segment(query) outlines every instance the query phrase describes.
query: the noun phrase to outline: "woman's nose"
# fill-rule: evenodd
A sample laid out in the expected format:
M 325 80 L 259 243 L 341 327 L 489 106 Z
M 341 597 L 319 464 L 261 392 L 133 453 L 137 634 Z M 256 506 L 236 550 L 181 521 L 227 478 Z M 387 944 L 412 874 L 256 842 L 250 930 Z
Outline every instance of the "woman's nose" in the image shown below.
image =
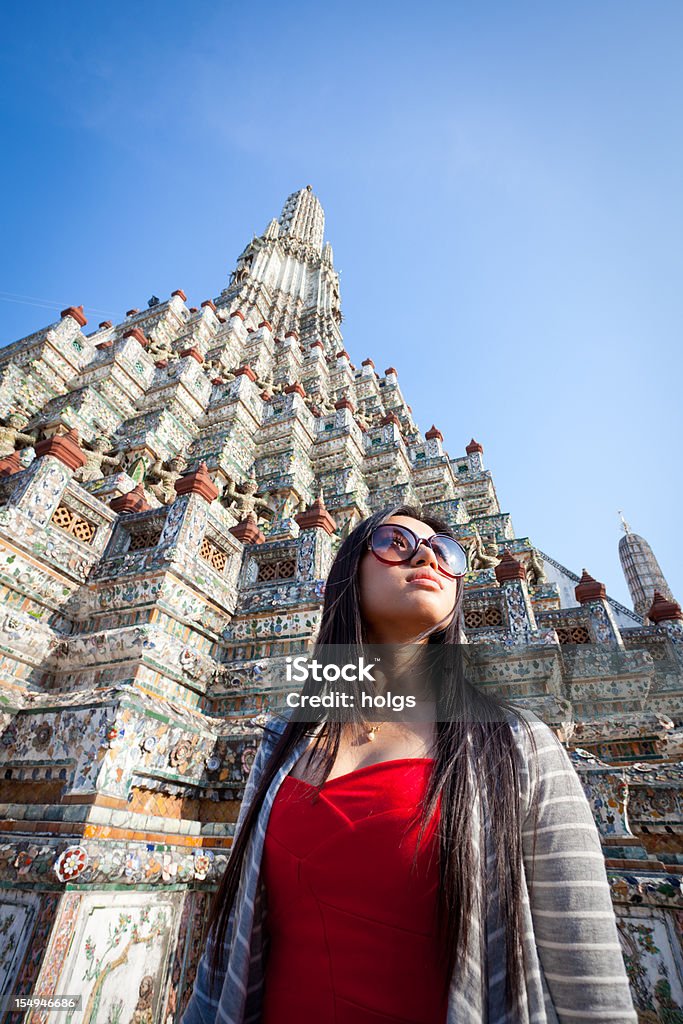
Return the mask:
M 425 539 L 420 539 L 418 546 L 411 560 L 411 565 L 420 565 L 429 564 L 433 569 L 438 570 L 438 561 L 434 552 L 430 546 L 426 543 Z

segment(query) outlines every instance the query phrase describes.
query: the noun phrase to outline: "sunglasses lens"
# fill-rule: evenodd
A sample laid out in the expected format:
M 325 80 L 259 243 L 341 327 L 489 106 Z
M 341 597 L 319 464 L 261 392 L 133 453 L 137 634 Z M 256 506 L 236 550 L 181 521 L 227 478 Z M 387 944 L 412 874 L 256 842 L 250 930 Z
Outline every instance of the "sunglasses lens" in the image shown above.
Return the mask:
M 467 570 L 467 559 L 465 551 L 455 540 L 444 535 L 435 535 L 432 539 L 431 545 L 434 552 L 440 565 L 445 571 L 454 575 L 463 575 Z
M 387 524 L 377 527 L 372 535 L 371 548 L 383 561 L 399 563 L 407 561 L 415 554 L 416 542 L 410 532 L 397 525 Z M 431 538 L 430 545 L 442 570 L 454 576 L 463 575 L 467 570 L 467 555 L 458 542 L 446 535 L 437 534 Z
M 389 525 L 384 525 L 377 527 L 372 535 L 372 550 L 379 556 L 387 561 L 399 563 L 411 557 L 415 548 L 414 542 L 410 535 L 399 526 Z

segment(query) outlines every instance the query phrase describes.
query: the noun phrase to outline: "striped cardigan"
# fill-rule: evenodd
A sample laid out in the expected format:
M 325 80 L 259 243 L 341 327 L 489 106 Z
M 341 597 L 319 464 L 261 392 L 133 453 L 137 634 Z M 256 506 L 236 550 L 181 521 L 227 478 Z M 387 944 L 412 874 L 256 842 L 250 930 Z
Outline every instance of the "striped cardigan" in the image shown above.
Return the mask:
M 637 1024 L 619 941 L 599 836 L 588 801 L 568 755 L 551 730 L 532 713 L 524 711 L 536 739 L 538 772 L 529 769 L 533 755 L 527 733 L 518 721 L 511 722 L 524 767 L 520 776 L 524 870 L 522 900 L 527 967 L 520 1009 L 510 1018 L 504 1010 L 505 962 L 504 929 L 493 929 L 496 901 L 495 886 L 487 912 L 473 922 L 464 967 L 451 978 L 446 1024 Z M 312 734 L 303 737 L 278 770 L 268 790 L 245 853 L 245 864 L 226 934 L 227 959 L 212 991 L 209 981 L 210 940 L 199 964 L 194 989 L 180 1024 L 259 1024 L 265 972 L 264 895 L 260 869 L 269 814 L 280 784 L 309 745 Z M 278 716 L 270 716 L 247 783 L 236 827 L 237 836 L 267 760 L 286 722 Z M 530 877 L 533 836 L 534 804 L 538 807 L 536 851 L 530 896 L 527 881 Z M 479 852 L 479 801 L 475 798 L 474 845 Z M 484 832 L 488 864 L 492 863 L 492 846 L 485 818 Z

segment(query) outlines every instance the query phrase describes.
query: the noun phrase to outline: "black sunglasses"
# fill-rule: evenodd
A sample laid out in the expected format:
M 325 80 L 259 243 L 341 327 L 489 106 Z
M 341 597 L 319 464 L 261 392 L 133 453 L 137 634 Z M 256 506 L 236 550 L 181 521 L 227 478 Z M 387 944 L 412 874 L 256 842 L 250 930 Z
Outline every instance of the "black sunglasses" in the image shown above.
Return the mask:
M 463 547 L 453 538 L 445 534 L 435 534 L 428 538 L 420 538 L 410 529 L 400 525 L 384 524 L 375 528 L 368 539 L 367 546 L 378 560 L 386 564 L 399 564 L 410 560 L 415 554 L 422 543 L 432 550 L 436 558 L 439 571 L 445 576 L 453 579 L 461 577 L 467 572 L 467 555 Z

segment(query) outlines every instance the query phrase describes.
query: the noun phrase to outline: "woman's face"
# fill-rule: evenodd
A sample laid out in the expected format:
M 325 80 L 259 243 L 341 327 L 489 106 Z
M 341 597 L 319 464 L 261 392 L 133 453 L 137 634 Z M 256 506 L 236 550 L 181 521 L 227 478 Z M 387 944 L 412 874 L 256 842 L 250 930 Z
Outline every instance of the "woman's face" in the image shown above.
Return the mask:
M 359 569 L 361 611 L 369 643 L 408 643 L 425 630 L 450 622 L 456 601 L 458 581 L 444 576 L 439 570 L 435 553 L 425 545 L 420 545 L 410 560 L 393 565 L 383 563 L 368 549 L 361 558 Z M 433 536 L 435 531 L 419 520 L 406 516 L 397 515 L 389 518 L 385 523 L 401 525 L 408 528 L 421 539 Z

